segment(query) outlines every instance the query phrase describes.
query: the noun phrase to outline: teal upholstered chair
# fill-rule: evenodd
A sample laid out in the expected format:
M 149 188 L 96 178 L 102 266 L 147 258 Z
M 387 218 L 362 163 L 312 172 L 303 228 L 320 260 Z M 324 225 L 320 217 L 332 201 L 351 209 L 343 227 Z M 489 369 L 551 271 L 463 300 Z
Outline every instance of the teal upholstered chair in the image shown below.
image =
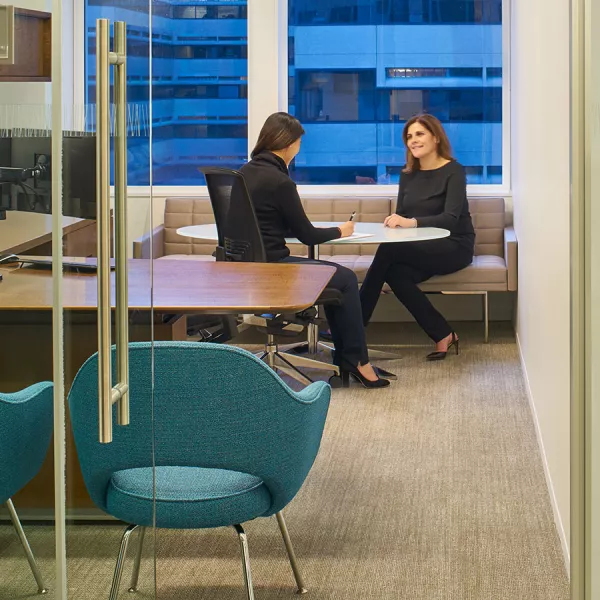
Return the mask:
M 140 525 L 140 537 L 130 591 L 136 590 L 144 528 L 153 525 L 152 431 L 153 427 L 156 471 L 156 526 L 160 528 L 188 529 L 233 526 L 239 534 L 248 599 L 254 599 L 249 564 L 247 542 L 242 523 L 255 518 L 276 515 L 300 593 L 305 591 L 295 560 L 282 512 L 301 487 L 317 455 L 330 399 L 330 387 L 324 382 L 313 383 L 299 393 L 294 392 L 268 367 L 249 352 L 225 345 L 178 342 L 155 342 L 130 344 L 130 426 L 113 428 L 113 443 L 103 445 L 98 442 L 97 397 L 97 355 L 92 356 L 81 368 L 74 381 L 69 397 L 70 412 L 77 450 L 86 486 L 95 504 L 107 513 L 130 524 L 124 533 L 110 596 L 111 600 L 116 599 L 129 536 Z M 153 396 L 151 360 L 154 356 L 154 392 Z
M 53 385 L 49 382 L 43 382 L 31 386 L 17 393 L 0 394 L 0 504 L 6 503 L 12 521 L 24 549 L 37 584 L 39 593 L 45 594 L 47 590 L 11 499 L 13 495 L 21 489 L 39 472 L 49 447 L 53 425 L 52 399 L 53 395 Z

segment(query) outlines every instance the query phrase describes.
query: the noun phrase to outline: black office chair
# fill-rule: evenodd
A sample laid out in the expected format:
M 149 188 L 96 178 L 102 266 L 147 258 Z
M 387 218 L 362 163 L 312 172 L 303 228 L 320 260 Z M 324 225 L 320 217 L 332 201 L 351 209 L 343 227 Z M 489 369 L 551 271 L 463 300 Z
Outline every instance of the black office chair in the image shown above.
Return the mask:
M 205 177 L 217 227 L 218 243 L 215 255 L 217 260 L 248 262 L 267 262 L 262 236 L 251 199 L 242 174 L 234 169 L 212 168 L 200 168 Z M 265 350 L 260 356 L 261 360 L 266 360 L 271 368 L 278 369 L 303 383 L 313 380 L 296 367 L 301 367 L 332 371 L 339 375 L 338 367 L 329 363 L 279 351 L 275 336 L 296 335 L 308 325 L 318 320 L 316 308 L 312 307 L 300 313 L 290 314 L 267 314 L 259 315 L 262 321 L 251 323 L 267 335 Z M 341 293 L 337 290 L 326 288 L 316 303 L 319 306 L 341 303 Z

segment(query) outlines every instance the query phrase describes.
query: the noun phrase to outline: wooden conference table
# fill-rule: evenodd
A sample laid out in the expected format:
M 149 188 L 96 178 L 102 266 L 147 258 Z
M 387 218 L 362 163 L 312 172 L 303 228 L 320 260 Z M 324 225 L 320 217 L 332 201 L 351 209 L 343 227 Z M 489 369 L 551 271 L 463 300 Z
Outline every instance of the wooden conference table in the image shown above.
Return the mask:
M 150 341 L 152 328 L 155 340 L 186 340 L 186 314 L 236 314 L 262 312 L 296 312 L 313 305 L 333 275 L 334 268 L 312 265 L 229 263 L 161 259 L 155 261 L 136 259 L 129 262 L 130 341 Z M 3 279 L 0 284 L 0 389 L 4 392 L 13 392 L 40 381 L 52 381 L 52 317 L 53 279 L 50 269 L 0 268 Z M 63 279 L 65 385 L 67 392 L 77 372 L 85 360 L 97 351 L 97 281 L 95 273 L 65 273 Z M 20 507 L 47 509 L 53 506 L 53 464 L 50 453 L 39 475 L 14 498 Z M 67 450 L 69 483 L 67 499 L 69 506 L 80 508 L 93 506 L 83 485 L 70 435 Z M 114 276 L 113 272 L 113 303 L 114 307 Z

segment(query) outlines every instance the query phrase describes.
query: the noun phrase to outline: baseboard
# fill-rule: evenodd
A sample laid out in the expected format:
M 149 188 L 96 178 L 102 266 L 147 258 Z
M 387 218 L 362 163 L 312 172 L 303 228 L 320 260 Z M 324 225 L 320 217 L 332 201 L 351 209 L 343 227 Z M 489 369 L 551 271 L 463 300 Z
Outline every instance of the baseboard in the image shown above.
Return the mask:
M 546 481 L 549 494 L 554 517 L 555 524 L 561 544 L 566 571 L 570 574 L 570 554 L 568 541 L 566 537 L 560 513 L 548 464 L 542 435 L 534 400 L 525 363 L 518 333 L 516 331 L 516 341 L 525 383 L 525 387 L 532 416 L 541 457 Z

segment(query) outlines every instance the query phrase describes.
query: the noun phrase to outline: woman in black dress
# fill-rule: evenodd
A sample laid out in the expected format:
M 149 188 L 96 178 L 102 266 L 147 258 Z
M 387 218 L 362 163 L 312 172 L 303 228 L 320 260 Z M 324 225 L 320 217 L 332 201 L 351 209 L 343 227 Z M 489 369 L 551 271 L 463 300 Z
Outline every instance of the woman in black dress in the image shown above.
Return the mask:
M 298 120 L 286 113 L 280 112 L 268 117 L 260 133 L 250 161 L 240 169 L 244 177 L 259 224 L 268 262 L 304 262 L 310 259 L 291 256 L 284 237 L 296 237 L 305 245 L 315 245 L 353 234 L 354 224 L 350 221 L 331 228 L 317 228 L 312 225 L 305 213 L 294 182 L 289 176 L 288 166 L 299 151 L 304 129 Z M 327 286 L 340 290 L 342 294 L 341 306 L 324 306 L 335 348 L 335 362 L 340 367 L 344 384 L 350 374 L 367 388 L 374 388 L 389 386 L 389 380 L 380 378 L 377 371 L 369 362 L 356 275 L 348 268 L 326 261 L 310 261 L 334 266 L 337 270 Z
M 385 282 L 389 284 L 396 297 L 406 306 L 417 322 L 436 344 L 436 351 L 427 355 L 428 361 L 445 359 L 449 347 L 454 346 L 458 355 L 458 337 L 444 318 L 433 306 L 417 285 L 433 276 L 453 273 L 468 266 L 473 258 L 475 235 L 468 206 L 464 168 L 453 158 L 449 141 L 440 121 L 431 115 L 424 114 L 411 118 L 404 127 L 403 138 L 406 148 L 406 165 L 401 174 L 396 212 L 385 219 L 384 224 L 389 227 L 436 227 L 450 230 L 450 236 L 442 239 L 410 243 L 389 243 L 381 244 L 367 273 L 360 292 L 363 317 L 365 325 L 369 322 Z

